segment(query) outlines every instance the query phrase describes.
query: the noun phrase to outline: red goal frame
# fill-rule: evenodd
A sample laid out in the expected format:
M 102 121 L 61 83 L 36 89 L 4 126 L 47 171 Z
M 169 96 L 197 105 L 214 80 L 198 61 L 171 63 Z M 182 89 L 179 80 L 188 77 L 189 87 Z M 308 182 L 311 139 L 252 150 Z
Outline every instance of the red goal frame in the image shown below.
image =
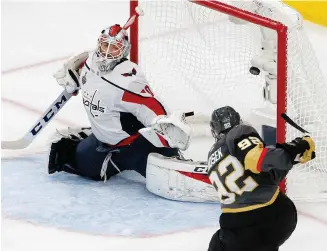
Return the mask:
M 285 142 L 286 128 L 286 122 L 281 118 L 281 114 L 286 112 L 286 97 L 287 75 L 287 34 L 288 28 L 281 23 L 271 19 L 234 7 L 218 1 L 210 0 L 191 0 L 190 2 L 209 8 L 213 10 L 239 18 L 247 21 L 276 31 L 277 33 L 277 105 L 277 136 L 276 140 L 279 144 Z M 138 40 L 139 42 L 138 33 L 138 19 L 136 19 L 134 23 L 130 28 L 130 39 L 131 47 L 130 58 L 134 63 L 138 63 Z M 130 0 L 130 16 L 135 15 L 135 9 L 138 5 L 138 0 Z M 281 182 L 280 187 L 284 193 L 286 190 L 285 180 Z

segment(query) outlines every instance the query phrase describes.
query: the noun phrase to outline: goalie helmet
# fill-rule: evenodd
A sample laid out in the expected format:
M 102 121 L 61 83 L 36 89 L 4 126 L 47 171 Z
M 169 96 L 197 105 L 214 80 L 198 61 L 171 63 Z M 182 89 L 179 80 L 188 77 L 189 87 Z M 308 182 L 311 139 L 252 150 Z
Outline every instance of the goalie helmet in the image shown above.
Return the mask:
M 98 68 L 101 73 L 106 73 L 112 70 L 121 60 L 129 55 L 130 51 L 130 44 L 127 31 L 122 28 L 118 23 L 114 25 L 109 27 L 103 30 L 102 30 L 101 34 L 98 39 L 97 47 L 95 55 L 96 57 L 96 63 Z
M 210 124 L 211 130 L 213 137 L 218 138 L 220 134 L 225 134 L 233 128 L 241 123 L 241 121 L 239 113 L 235 111 L 232 107 L 228 106 L 227 106 L 219 108 L 213 111 L 211 118 Z

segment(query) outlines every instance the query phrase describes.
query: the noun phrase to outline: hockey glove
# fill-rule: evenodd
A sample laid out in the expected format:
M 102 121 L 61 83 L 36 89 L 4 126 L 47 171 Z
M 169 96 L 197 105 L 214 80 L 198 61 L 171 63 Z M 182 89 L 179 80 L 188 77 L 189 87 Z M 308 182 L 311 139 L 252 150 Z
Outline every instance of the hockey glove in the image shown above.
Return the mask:
M 293 164 L 302 163 L 302 164 L 307 162 L 315 158 L 315 144 L 312 138 L 308 136 L 307 136 L 300 138 L 301 137 L 296 138 L 290 142 L 286 142 L 282 144 L 276 144 L 276 147 L 281 148 L 282 148 L 288 152 L 291 156 L 293 160 Z
M 69 128 L 57 132 L 52 136 L 50 149 L 48 163 L 48 173 L 52 174 L 56 172 L 65 171 L 71 173 L 78 174 L 76 167 L 75 153 L 78 143 L 89 136 L 92 133 L 90 128 Z
M 79 70 L 81 66 L 85 61 L 88 57 L 88 52 L 83 52 L 68 59 L 68 61 L 64 63 L 64 64 L 61 69 L 54 73 L 53 77 L 57 80 L 58 84 L 68 91 L 66 92 L 72 93 L 76 92 L 80 89 L 79 78 L 80 75 Z
M 176 112 L 168 116 L 166 115 L 160 115 L 155 117 L 151 124 L 151 127 L 142 128 L 139 131 L 147 140 L 157 147 L 163 147 L 158 138 L 158 134 L 168 142 L 169 147 L 173 148 L 177 148 L 181 150 L 186 150 L 189 146 L 191 138 L 191 130 L 190 126 L 186 123 L 185 118 L 185 114 Z

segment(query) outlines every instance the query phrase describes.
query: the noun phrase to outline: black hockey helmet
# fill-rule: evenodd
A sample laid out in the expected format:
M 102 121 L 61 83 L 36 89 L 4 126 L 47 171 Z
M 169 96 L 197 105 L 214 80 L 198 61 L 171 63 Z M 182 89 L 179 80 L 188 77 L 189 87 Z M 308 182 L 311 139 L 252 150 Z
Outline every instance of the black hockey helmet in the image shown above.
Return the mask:
M 225 134 L 234 127 L 240 124 L 241 122 L 240 116 L 238 112 L 236 112 L 233 108 L 229 106 L 225 106 L 217 109 L 213 111 L 211 118 L 210 124 L 211 130 L 212 133 L 215 138 L 219 138 L 219 136 L 221 133 Z

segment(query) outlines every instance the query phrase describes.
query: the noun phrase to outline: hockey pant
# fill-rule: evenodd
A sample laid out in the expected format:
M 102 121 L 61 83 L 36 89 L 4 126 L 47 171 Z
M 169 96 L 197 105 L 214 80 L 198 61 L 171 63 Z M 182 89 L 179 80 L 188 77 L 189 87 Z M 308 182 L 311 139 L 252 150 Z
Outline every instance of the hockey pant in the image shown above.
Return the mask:
M 155 147 L 141 135 L 129 145 L 117 147 L 109 147 L 101 142 L 92 134 L 77 144 L 75 159 L 76 157 L 77 170 L 79 175 L 90 178 L 94 180 L 102 180 L 107 179 L 125 170 L 134 170 L 145 177 L 146 175 L 147 158 L 150 153 L 158 153 L 168 157 L 178 156 L 178 149 L 172 148 L 157 148 Z
M 277 251 L 282 244 L 289 238 L 295 229 L 297 222 L 297 212 L 294 204 L 285 194 L 280 193 L 275 201 L 272 205 L 258 209 L 250 211 L 238 213 L 223 213 L 220 218 L 220 223 L 221 229 L 214 234 L 210 242 L 208 251 Z

